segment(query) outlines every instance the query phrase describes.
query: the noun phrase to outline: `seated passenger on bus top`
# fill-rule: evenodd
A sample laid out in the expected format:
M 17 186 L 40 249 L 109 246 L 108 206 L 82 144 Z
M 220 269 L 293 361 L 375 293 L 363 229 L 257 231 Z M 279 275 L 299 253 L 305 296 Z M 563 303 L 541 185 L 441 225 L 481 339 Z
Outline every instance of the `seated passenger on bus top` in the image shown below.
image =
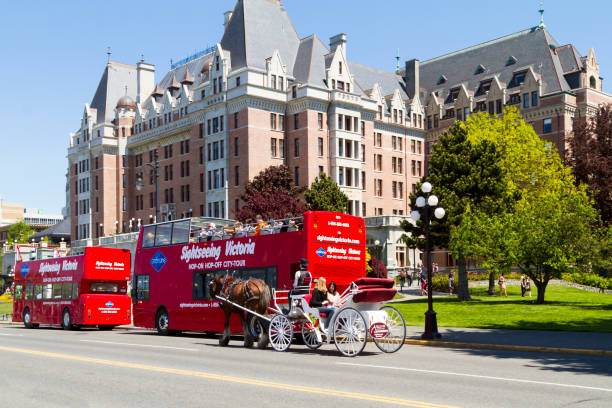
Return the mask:
M 263 228 L 268 226 L 268 224 L 263 221 L 263 217 L 262 216 L 258 214 L 256 217 L 256 224 L 257 222 L 256 229 L 254 235 L 260 235 Z
M 207 227 L 208 228 L 206 234 L 206 241 L 210 241 L 215 234 L 216 236 L 216 227 L 214 223 L 209 223 Z
M 327 299 L 330 305 L 335 307 L 340 299 L 340 295 L 337 290 L 336 283 L 332 280 L 327 287 Z
M 286 214 L 285 218 L 282 223 L 282 226 L 280 232 L 287 232 L 289 228 L 291 222 L 293 222 L 293 224 L 295 224 L 294 220 L 290 219 L 293 217 L 293 214 L 289 212 L 289 213 Z
M 322 277 L 319 277 L 315 288 L 313 291 L 311 299 L 309 303 L 309 307 L 317 308 L 320 313 L 326 313 L 327 317 L 326 316 L 325 327 L 322 327 L 322 331 L 325 332 L 327 327 L 328 327 L 336 308 L 332 307 L 330 303 L 327 298 L 327 294 L 326 279 Z
M 308 261 L 303 257 L 300 261 L 300 269 L 296 273 L 294 278 L 293 289 L 291 292 L 291 295 L 306 295 L 310 293 L 310 286 L 312 279 L 312 275 L 307 269 L 308 265 Z
M 240 221 L 236 221 L 233 225 L 233 228 L 229 228 L 229 227 L 226 223 L 225 228 L 225 232 L 226 234 L 230 234 L 234 237 L 241 237 L 246 236 L 246 232 L 243 227 L 242 223 Z
M 200 242 L 204 241 L 206 236 L 206 232 L 204 227 L 203 226 L 200 230 L 198 234 L 198 242 Z

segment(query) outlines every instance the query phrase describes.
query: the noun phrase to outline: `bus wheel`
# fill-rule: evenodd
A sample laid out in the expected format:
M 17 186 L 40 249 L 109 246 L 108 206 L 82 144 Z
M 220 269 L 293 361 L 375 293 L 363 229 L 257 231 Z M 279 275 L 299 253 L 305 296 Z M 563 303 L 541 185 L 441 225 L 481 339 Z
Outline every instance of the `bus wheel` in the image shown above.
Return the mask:
M 115 325 L 98 325 L 98 329 L 102 331 L 109 331 L 114 329 L 115 327 Z
M 62 316 L 62 326 L 64 330 L 70 330 L 72 329 L 71 318 L 70 313 L 68 309 L 64 309 Z
M 23 318 L 24 326 L 29 329 L 33 328 L 34 327 L 31 321 L 31 316 L 29 308 L 26 308 L 23 313 Z
M 158 311 L 156 319 L 156 326 L 158 333 L 158 334 L 166 336 L 170 333 L 169 326 L 169 319 L 167 309 L 163 308 Z

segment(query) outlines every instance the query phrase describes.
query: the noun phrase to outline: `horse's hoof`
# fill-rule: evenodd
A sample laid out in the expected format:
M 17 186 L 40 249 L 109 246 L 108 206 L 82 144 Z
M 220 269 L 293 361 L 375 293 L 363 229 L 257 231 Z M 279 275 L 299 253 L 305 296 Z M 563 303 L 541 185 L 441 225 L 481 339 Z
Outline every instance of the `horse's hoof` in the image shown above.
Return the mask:
M 219 339 L 219 345 L 223 347 L 224 347 L 228 346 L 229 342 L 229 338 L 223 338 Z
M 244 347 L 249 348 L 251 348 L 252 347 L 254 342 L 252 338 L 248 337 L 249 338 L 245 338 L 244 343 Z
M 261 337 L 257 343 L 256 347 L 259 349 L 265 349 L 269 343 L 269 340 L 267 336 L 261 336 Z

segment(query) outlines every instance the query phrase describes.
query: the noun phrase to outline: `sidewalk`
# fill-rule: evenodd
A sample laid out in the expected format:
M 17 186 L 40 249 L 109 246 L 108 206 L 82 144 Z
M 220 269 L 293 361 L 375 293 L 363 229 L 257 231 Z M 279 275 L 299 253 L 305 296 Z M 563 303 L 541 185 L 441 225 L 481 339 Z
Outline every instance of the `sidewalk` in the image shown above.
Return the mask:
M 506 346 L 512 346 L 532 348 L 572 349 L 606 351 L 612 354 L 612 333 L 543 331 L 463 328 L 441 327 L 438 330 L 442 337 L 439 341 L 444 342 L 468 343 L 477 345 Z M 424 328 L 420 326 L 407 326 L 407 339 L 420 341 Z

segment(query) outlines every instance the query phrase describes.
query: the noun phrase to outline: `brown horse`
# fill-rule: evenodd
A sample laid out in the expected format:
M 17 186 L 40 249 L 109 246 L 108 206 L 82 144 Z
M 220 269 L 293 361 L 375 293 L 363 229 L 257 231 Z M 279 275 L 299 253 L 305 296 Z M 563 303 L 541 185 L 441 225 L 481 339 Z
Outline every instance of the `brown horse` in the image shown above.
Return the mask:
M 263 281 L 259 279 L 251 278 L 247 280 L 235 279 L 228 275 L 223 276 L 215 276 L 209 283 L 210 295 L 214 300 L 218 294 L 229 301 L 244 307 L 261 315 L 265 314 L 269 306 L 271 298 L 271 292 L 269 286 Z M 244 334 L 244 347 L 251 347 L 254 341 L 245 318 L 245 312 L 228 302 L 219 301 L 219 304 L 225 315 L 225 322 L 224 333 L 218 342 L 222 346 L 228 346 L 230 338 L 230 329 L 229 327 L 231 314 L 234 313 L 240 317 Z M 258 348 L 264 348 L 268 342 L 267 331 L 263 326 L 259 326 L 260 333 L 257 345 Z M 253 328 L 257 328 L 257 320 L 254 320 Z

